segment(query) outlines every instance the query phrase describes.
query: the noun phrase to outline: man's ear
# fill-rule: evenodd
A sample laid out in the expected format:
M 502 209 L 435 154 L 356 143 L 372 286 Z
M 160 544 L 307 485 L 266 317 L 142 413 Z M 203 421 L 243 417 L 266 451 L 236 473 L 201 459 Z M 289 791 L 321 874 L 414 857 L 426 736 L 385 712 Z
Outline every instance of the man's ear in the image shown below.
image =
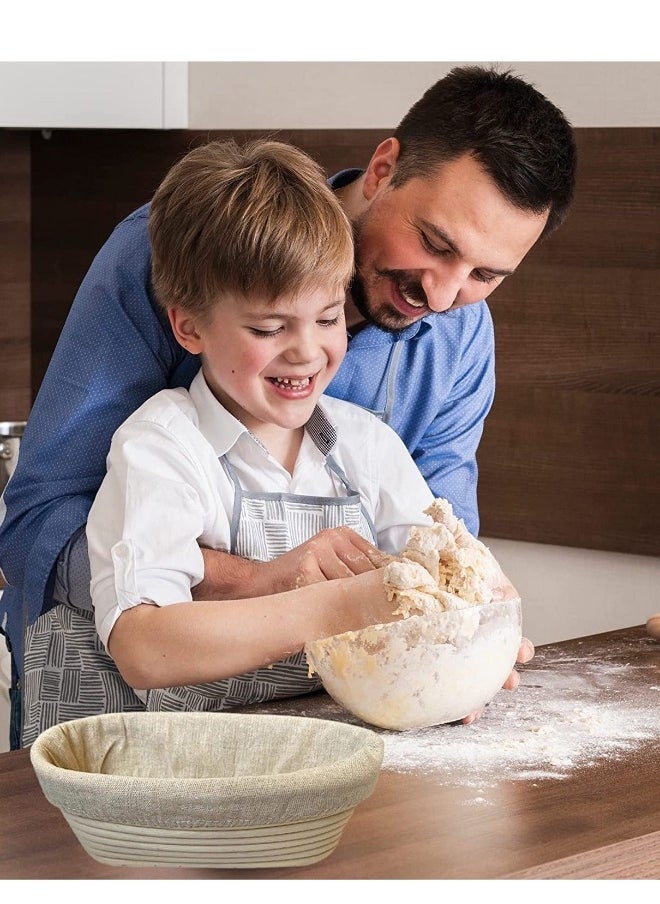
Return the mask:
M 380 188 L 388 184 L 397 162 L 400 151 L 400 145 L 397 139 L 390 137 L 379 144 L 371 158 L 363 179 L 363 191 L 366 200 L 371 201 Z
M 168 308 L 168 317 L 175 337 L 181 346 L 193 354 L 198 354 L 202 352 L 204 343 L 201 335 L 198 330 L 197 321 L 192 315 L 180 308 L 176 307 Z

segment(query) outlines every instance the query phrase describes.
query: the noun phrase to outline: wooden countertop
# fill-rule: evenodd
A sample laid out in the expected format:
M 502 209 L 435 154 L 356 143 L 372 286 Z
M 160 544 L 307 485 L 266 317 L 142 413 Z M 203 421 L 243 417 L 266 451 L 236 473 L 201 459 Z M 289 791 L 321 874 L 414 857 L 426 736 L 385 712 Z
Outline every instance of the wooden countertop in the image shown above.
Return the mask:
M 44 799 L 25 749 L 0 755 L 0 878 L 69 879 L 76 878 L 329 879 L 660 878 L 660 643 L 649 638 L 641 626 L 539 648 L 533 661 L 522 668 L 521 686 L 515 693 L 500 692 L 479 721 L 470 726 L 442 726 L 417 732 L 384 733 L 387 754 L 374 793 L 355 809 L 333 854 L 311 867 L 257 870 L 227 870 L 114 867 L 96 862 L 83 851 L 61 814 Z M 253 710 L 352 720 L 324 693 Z

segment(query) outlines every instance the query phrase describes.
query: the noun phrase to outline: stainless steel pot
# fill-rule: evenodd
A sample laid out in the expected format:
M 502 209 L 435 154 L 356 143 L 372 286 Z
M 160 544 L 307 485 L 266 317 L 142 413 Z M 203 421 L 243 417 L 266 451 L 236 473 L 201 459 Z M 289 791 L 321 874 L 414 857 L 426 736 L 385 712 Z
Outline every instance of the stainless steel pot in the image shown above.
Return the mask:
M 0 421 L 0 493 L 2 493 L 14 470 L 17 462 L 19 451 L 20 441 L 24 431 L 26 423 L 22 421 Z

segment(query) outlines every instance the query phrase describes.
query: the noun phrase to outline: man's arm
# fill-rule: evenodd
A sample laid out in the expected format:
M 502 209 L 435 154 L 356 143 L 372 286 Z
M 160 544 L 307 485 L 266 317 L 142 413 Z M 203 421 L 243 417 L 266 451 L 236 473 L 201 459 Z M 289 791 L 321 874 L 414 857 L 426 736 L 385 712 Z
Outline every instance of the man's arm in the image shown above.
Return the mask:
M 6 515 L 0 531 L 0 561 L 9 585 L 21 591 L 28 604 L 28 622 L 32 622 L 51 602 L 57 559 L 71 537 L 84 526 L 91 503 L 105 473 L 105 459 L 114 430 L 143 400 L 178 377 L 184 385 L 198 365 L 192 358 L 187 363 L 154 308 L 149 294 L 149 249 L 147 233 L 147 210 L 140 211 L 119 225 L 96 257 L 75 299 L 26 426 L 17 467 L 5 491 Z
M 220 599 L 241 599 L 283 592 L 321 582 L 354 576 L 381 567 L 388 559 L 378 549 L 349 527 L 338 527 L 322 531 L 304 543 L 268 562 L 260 562 L 244 559 L 224 552 L 202 548 L 204 563 L 204 579 L 192 588 L 193 600 Z

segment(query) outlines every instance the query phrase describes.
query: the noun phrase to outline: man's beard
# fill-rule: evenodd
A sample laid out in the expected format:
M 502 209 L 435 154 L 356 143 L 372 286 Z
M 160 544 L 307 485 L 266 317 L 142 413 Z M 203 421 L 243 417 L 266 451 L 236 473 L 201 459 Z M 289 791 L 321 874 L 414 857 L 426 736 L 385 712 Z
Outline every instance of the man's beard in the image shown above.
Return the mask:
M 386 332 L 395 333 L 399 332 L 429 313 L 428 307 L 420 308 L 420 316 L 409 318 L 399 312 L 389 304 L 384 303 L 379 306 L 370 304 L 361 275 L 358 268 L 353 278 L 350 288 L 351 297 L 356 309 L 367 322 L 375 325 Z M 403 273 L 396 271 L 377 271 L 378 275 L 393 280 L 402 292 L 408 297 L 426 303 L 426 296 L 420 282 L 405 278 Z
M 359 254 L 360 237 L 366 214 L 353 222 L 354 245 L 356 249 L 356 269 L 350 288 L 351 297 L 356 309 L 366 322 L 375 325 L 384 331 L 392 333 L 399 332 L 429 313 L 426 295 L 422 286 L 417 279 L 404 271 L 376 270 L 376 276 L 393 281 L 404 295 L 411 299 L 425 303 L 425 307 L 420 309 L 420 316 L 409 318 L 402 314 L 385 301 L 378 306 L 374 298 L 369 299 L 361 273 Z

